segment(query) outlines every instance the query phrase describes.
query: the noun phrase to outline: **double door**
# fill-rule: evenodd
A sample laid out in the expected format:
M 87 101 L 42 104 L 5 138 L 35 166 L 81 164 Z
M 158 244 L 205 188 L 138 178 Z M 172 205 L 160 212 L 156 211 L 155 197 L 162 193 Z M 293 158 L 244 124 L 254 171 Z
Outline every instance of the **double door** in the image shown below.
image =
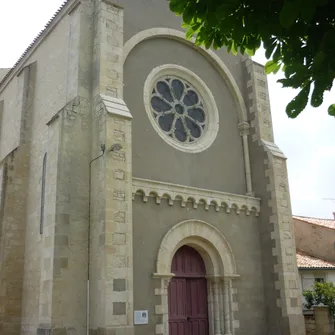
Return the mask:
M 208 317 L 207 294 L 207 285 L 206 278 L 176 277 L 170 281 L 168 296 L 169 296 L 169 335 L 208 335 Z

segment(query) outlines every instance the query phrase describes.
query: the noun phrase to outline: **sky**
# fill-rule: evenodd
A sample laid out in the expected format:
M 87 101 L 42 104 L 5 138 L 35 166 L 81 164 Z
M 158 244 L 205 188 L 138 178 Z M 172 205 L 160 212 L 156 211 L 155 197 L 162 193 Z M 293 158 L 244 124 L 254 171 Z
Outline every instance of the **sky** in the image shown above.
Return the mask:
M 286 104 L 298 93 L 291 89 L 283 88 L 275 81 L 281 78 L 281 73 L 268 76 L 272 115 L 275 135 L 275 142 L 287 157 L 288 170 L 291 194 L 292 210 L 294 215 L 308 216 L 326 218 L 332 218 L 335 211 L 335 201 L 323 200 L 327 198 L 335 198 L 335 118 L 327 115 L 327 109 L 330 104 L 335 102 L 335 90 L 326 95 L 322 106 L 316 109 L 309 106 L 297 119 L 289 119 L 285 113 Z M 12 66 L 60 6 L 64 0 L 24 0 L 10 1 L 0 0 L 0 68 L 6 68 Z M 253 59 L 263 65 L 266 61 L 263 50 L 259 51 Z

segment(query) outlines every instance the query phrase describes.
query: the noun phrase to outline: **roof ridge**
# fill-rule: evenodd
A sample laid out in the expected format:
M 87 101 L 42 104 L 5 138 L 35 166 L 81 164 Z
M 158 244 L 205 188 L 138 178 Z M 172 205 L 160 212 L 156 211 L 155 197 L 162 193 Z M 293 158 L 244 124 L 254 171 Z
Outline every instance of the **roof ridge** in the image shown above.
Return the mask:
M 56 18 L 62 10 L 68 3 L 72 1 L 73 0 L 65 0 L 62 4 L 53 15 L 47 22 L 44 27 L 33 40 L 25 50 L 23 53 L 11 68 L 0 82 L 0 88 L 6 80 L 12 73 L 15 69 L 21 62 L 34 45 L 35 45 L 44 34 L 47 30 L 51 24 Z
M 335 221 L 335 219 L 322 218 L 318 217 L 302 216 L 296 215 L 292 215 L 293 218 L 302 218 L 311 219 L 322 220 L 331 221 Z

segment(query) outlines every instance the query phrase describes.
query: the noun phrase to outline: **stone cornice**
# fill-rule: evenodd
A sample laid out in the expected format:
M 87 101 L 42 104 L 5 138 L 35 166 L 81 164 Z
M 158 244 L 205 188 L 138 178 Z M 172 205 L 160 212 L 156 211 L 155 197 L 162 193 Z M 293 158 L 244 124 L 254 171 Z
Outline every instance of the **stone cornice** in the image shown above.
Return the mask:
M 252 197 L 204 189 L 156 181 L 137 178 L 133 178 L 133 200 L 136 194 L 142 195 L 143 202 L 147 202 L 149 197 L 155 197 L 157 204 L 160 204 L 162 198 L 168 199 L 169 205 L 173 205 L 175 201 L 180 201 L 182 207 L 186 207 L 187 202 L 193 202 L 193 208 L 197 208 L 199 205 L 204 204 L 206 210 L 208 210 L 210 205 L 214 206 L 216 211 L 219 212 L 220 208 L 224 208 L 227 213 L 230 213 L 233 209 L 238 215 L 242 210 L 248 215 L 253 211 L 257 217 L 260 210 L 260 199 Z

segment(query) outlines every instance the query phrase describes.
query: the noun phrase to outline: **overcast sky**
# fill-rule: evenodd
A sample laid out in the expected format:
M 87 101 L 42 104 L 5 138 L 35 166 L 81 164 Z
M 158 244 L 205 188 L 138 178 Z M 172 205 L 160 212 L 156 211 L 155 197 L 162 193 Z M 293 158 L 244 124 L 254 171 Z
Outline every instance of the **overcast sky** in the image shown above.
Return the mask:
M 335 118 L 328 116 L 326 110 L 329 104 L 335 103 L 335 91 L 327 95 L 322 106 L 317 109 L 309 107 L 295 120 L 288 119 L 285 113 L 285 105 L 297 94 L 293 90 L 280 88 L 282 86 L 275 81 L 280 78 L 280 74 L 276 76 L 268 76 L 273 121 L 276 143 L 288 158 L 288 167 L 293 213 L 299 215 L 332 218 L 332 213 L 335 209 L 335 202 L 323 200 L 325 198 L 335 198 Z M 28 0 L 7 1 L 1 0 L 0 7 L 0 68 L 11 67 L 63 2 L 62 0 Z M 261 50 L 254 59 L 262 64 L 266 61 Z

